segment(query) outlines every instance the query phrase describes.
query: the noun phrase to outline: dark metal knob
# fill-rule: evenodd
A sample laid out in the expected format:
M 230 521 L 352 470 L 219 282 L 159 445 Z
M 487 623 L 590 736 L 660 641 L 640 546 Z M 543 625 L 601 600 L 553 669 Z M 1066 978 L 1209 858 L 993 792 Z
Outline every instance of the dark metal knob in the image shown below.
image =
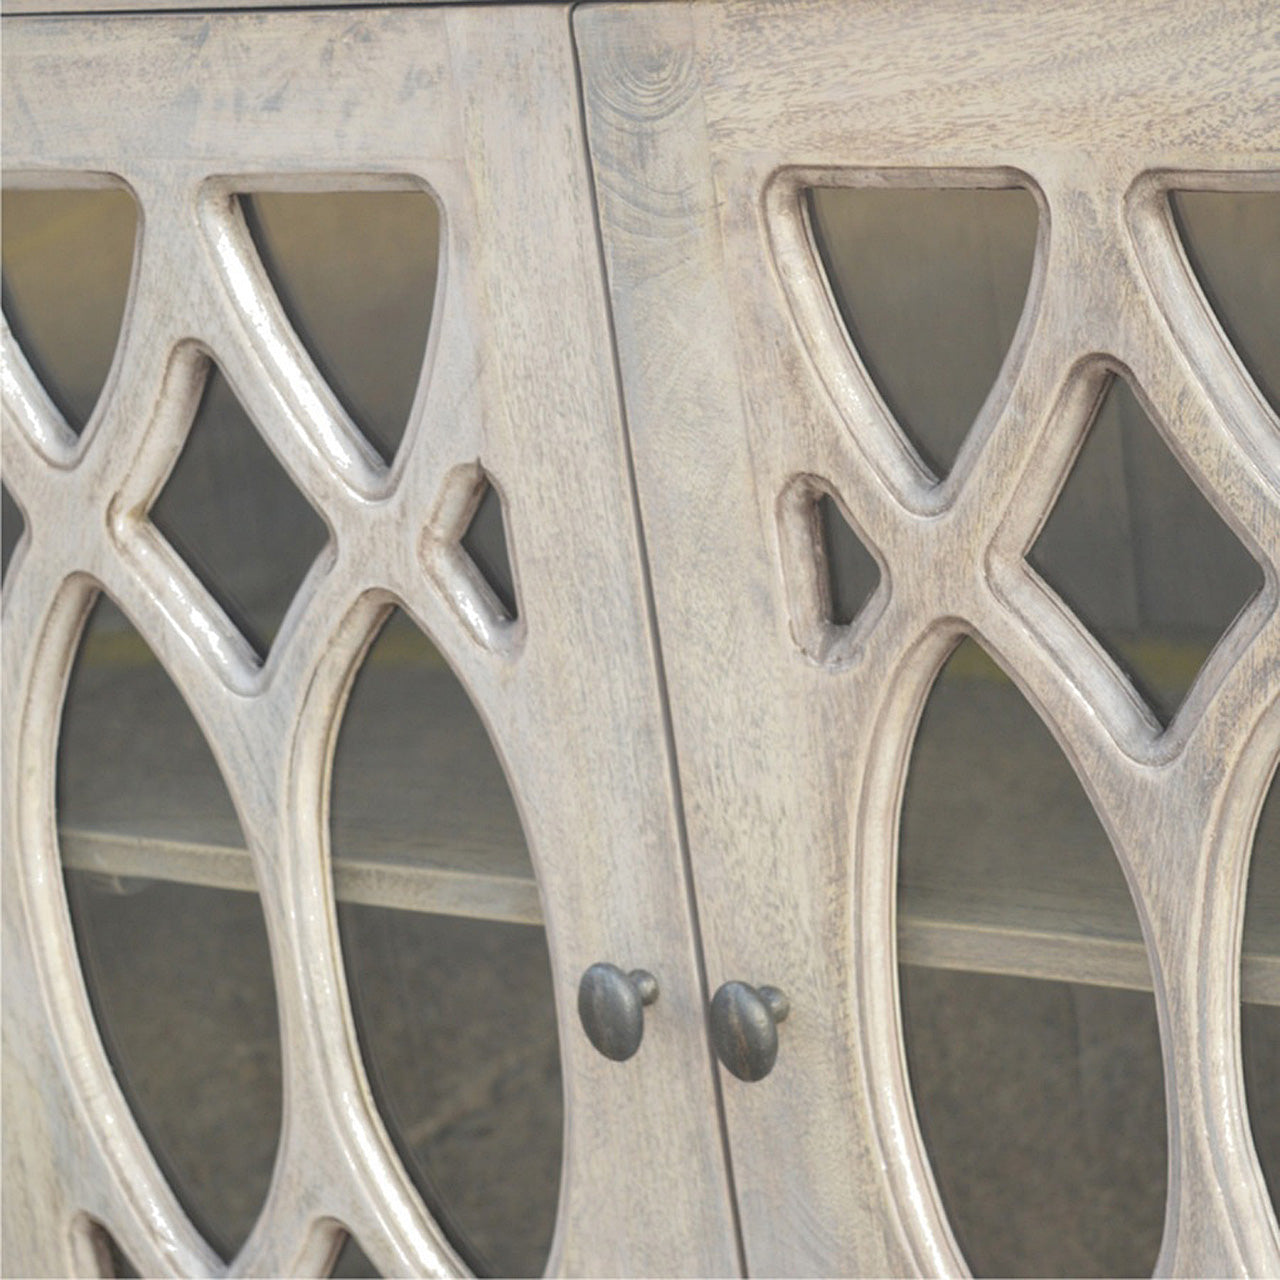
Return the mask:
M 602 1055 L 616 1061 L 625 1061 L 634 1055 L 640 1047 L 644 1029 L 644 1007 L 653 1003 L 658 997 L 658 984 L 653 975 L 643 970 L 635 970 L 628 974 L 610 963 L 595 963 L 584 972 L 579 986 L 578 1006 L 581 1022 L 590 1041 Z
M 746 1081 L 757 1081 L 768 1075 L 774 1066 L 778 1050 L 777 1024 L 785 1020 L 789 1012 L 789 1000 L 779 989 L 769 986 L 758 988 L 732 980 L 722 985 L 713 998 L 711 1008 L 711 1027 L 713 1042 L 720 1061 L 734 1076 Z

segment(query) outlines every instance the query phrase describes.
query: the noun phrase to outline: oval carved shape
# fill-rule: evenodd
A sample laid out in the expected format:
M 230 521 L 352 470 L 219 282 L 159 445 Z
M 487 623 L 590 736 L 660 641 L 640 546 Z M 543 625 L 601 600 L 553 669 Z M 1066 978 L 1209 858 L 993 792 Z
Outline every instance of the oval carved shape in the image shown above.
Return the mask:
M 81 646 L 64 709 L 58 768 L 58 821 L 67 895 L 81 967 L 104 1048 L 141 1131 L 188 1215 L 216 1250 L 229 1259 L 248 1237 L 270 1184 L 281 1121 L 281 1056 L 275 991 L 265 924 L 243 835 L 216 763 L 186 704 L 140 636 L 105 597 L 95 609 Z M 216 863 L 222 882 L 236 889 L 206 887 Z
M 338 739 L 333 779 L 331 825 L 339 931 L 357 1035 L 375 1102 L 407 1172 L 456 1249 L 475 1271 L 510 1276 L 541 1275 L 548 1257 L 558 1206 L 563 1120 L 559 1045 L 549 958 L 534 876 L 517 810 L 487 732 L 461 684 L 421 632 L 397 611 L 372 647 L 355 684 Z
M 944 667 L 929 697 L 915 743 L 902 814 L 897 916 L 905 1052 L 920 1129 L 956 1237 L 975 1275 L 1150 1275 L 1159 1250 L 1165 1206 L 1166 1130 L 1163 1072 L 1149 965 L 1128 886 L 1097 816 L 1059 746 L 1019 690 L 975 642 L 964 641 Z

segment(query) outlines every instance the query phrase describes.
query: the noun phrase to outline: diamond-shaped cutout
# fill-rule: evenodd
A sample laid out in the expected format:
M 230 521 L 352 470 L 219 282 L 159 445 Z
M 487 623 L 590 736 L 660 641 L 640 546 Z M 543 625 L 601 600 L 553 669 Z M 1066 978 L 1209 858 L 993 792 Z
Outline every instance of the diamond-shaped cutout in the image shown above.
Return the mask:
M 828 493 L 821 493 L 816 501 L 815 512 L 822 555 L 820 572 L 825 591 L 823 598 L 829 621 L 838 626 L 849 626 L 872 595 L 880 580 L 880 572 L 876 561 L 851 526 L 836 502 Z
M 264 657 L 296 592 L 327 539 L 327 528 L 293 483 L 254 426 L 224 377 L 213 367 L 195 421 L 180 457 L 149 516 L 255 649 Z
M 3 312 L 31 367 L 72 430 L 79 431 L 89 419 L 98 400 L 115 353 L 130 284 L 137 225 L 137 207 L 131 195 L 123 188 L 64 190 L 6 190 L 2 207 Z
M 334 393 L 382 457 L 389 462 L 400 444 L 421 375 L 437 286 L 441 222 L 436 202 L 424 190 L 297 193 L 263 192 L 240 196 L 240 205 L 261 260 L 291 324 Z
M 1213 646 L 1264 582 L 1260 568 L 1183 469 L 1145 413 L 1126 380 L 1114 378 L 1065 486 L 1027 558 L 1040 575 L 1050 583 L 1126 671 L 1161 724 L 1168 726 Z
M 938 476 L 946 475 L 998 375 L 1022 314 L 1034 260 L 1038 221 L 1036 202 L 1027 189 L 914 189 L 859 187 L 820 187 L 807 192 L 810 224 L 832 293 L 850 340 L 892 414 L 926 465 Z
M 25 531 L 25 523 L 20 509 L 7 488 L 0 484 L 0 581 L 6 576 L 10 560 Z
M 513 620 L 518 617 L 517 597 L 501 498 L 496 488 L 486 480 L 473 516 L 460 541 L 460 546 L 473 563 L 507 619 Z
M 1280 194 L 1269 192 L 1172 191 L 1169 200 L 1188 260 L 1214 313 L 1252 379 L 1276 412 L 1280 414 L 1280 262 Z

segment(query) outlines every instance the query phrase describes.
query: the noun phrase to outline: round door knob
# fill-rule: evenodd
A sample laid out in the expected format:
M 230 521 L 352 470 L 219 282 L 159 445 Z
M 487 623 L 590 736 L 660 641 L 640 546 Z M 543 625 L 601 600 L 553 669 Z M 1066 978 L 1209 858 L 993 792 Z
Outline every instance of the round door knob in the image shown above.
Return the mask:
M 640 1047 L 644 1029 L 644 1007 L 653 1003 L 658 997 L 658 985 L 654 976 L 643 969 L 625 973 L 615 965 L 601 962 L 591 965 L 584 973 L 579 985 L 578 1008 L 582 1025 L 591 1043 L 602 1055 L 615 1061 L 625 1061 L 634 1055 Z
M 781 991 L 771 986 L 756 988 L 738 981 L 731 981 L 722 985 L 713 998 L 711 1008 L 711 1028 L 714 1047 L 721 1062 L 733 1075 L 745 1081 L 757 1081 L 768 1075 L 774 1066 L 778 1050 L 777 1024 L 785 1020 L 789 1012 L 789 1001 Z

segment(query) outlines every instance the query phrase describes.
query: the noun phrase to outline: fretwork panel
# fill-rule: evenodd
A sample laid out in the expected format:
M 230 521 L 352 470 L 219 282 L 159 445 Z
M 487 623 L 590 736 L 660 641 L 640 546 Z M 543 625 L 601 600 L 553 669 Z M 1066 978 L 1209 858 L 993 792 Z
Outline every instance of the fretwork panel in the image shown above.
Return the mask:
M 90 1223 L 102 1223 L 144 1274 L 214 1275 L 224 1267 L 186 1219 L 140 1135 L 102 1049 L 79 971 L 62 885 L 53 780 L 62 695 L 87 613 L 99 588 L 120 606 L 182 694 L 213 751 L 240 820 L 268 927 L 283 1037 L 284 1119 L 274 1178 L 255 1230 L 230 1267 L 235 1274 L 314 1274 L 329 1266 L 347 1228 L 384 1274 L 453 1274 L 462 1266 L 398 1162 L 363 1075 L 338 952 L 328 841 L 328 770 L 348 687 L 385 612 L 396 603 L 433 639 L 481 712 L 516 798 L 538 878 L 555 979 L 568 1124 L 553 1272 L 723 1273 L 737 1257 L 703 1021 L 700 983 L 616 391 L 568 31 L 564 12 L 534 7 L 500 15 L 461 10 L 5 21 L 5 181 L 22 187 L 123 183 L 138 201 L 142 228 L 120 345 L 99 406 L 78 439 L 64 423 L 6 330 L 4 357 L 4 477 L 28 524 L 4 588 L 5 1271 L 64 1276 L 98 1266 Z M 427 189 L 439 203 L 445 233 L 441 279 L 426 367 L 402 446 L 389 468 L 351 422 L 289 327 L 252 247 L 234 193 L 262 190 Z M 186 440 L 211 360 L 328 533 L 263 662 L 147 515 Z M 598 1056 L 576 1025 L 577 975 L 600 959 L 661 969 L 661 1006 L 650 1013 L 644 1054 L 624 1070 Z M 486 484 L 500 489 L 520 613 L 509 619 L 462 545 Z M 697 1195 L 668 1194 L 687 1180 Z
M 896 905 L 899 810 L 916 724 L 937 673 L 963 634 L 975 635 L 1048 725 L 1103 822 L 1132 894 L 1151 966 L 1161 1032 L 1169 1124 L 1168 1200 L 1159 1272 L 1265 1274 L 1280 1268 L 1280 1235 L 1253 1149 L 1242 1084 L 1239 1031 L 1241 925 L 1253 828 L 1280 750 L 1280 425 L 1225 340 L 1181 252 L 1165 195 L 1171 188 L 1280 191 L 1280 123 L 1274 15 L 1252 1 L 1203 11 L 1188 3 L 1031 5 L 761 3 L 621 6 L 578 11 L 588 125 L 641 511 L 654 581 L 710 988 L 731 979 L 779 985 L 791 998 L 776 1070 L 755 1085 L 724 1078 L 725 1105 L 748 1268 L 756 1274 L 939 1274 L 965 1271 L 920 1138 L 902 1046 Z M 805 213 L 806 187 L 1027 187 L 1040 206 L 1040 235 L 1027 308 L 1001 372 L 947 479 L 935 482 L 888 413 L 840 322 Z M 1264 584 L 1214 650 L 1166 731 L 1080 620 L 1025 560 L 1073 465 L 1098 401 L 1115 373 L 1126 377 L 1172 453 L 1263 571 Z M 828 621 L 813 497 L 831 491 L 880 568 L 879 586 L 847 629 Z

